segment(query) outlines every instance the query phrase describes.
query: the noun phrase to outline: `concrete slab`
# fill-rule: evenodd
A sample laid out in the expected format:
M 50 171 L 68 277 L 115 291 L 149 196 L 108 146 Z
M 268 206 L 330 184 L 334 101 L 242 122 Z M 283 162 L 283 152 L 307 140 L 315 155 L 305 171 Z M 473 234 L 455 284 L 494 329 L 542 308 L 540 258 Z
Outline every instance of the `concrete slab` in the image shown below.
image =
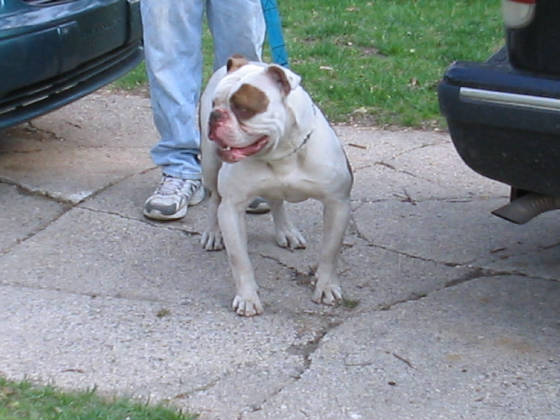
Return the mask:
M 0 375 L 14 379 L 27 378 L 68 388 L 96 388 L 103 393 L 115 393 L 168 401 L 184 409 L 202 413 L 202 418 L 552 418 L 560 416 L 557 305 L 559 290 L 557 211 L 542 215 L 525 226 L 514 226 L 490 215 L 489 211 L 505 203 L 508 188 L 471 172 L 458 158 L 446 133 L 407 130 L 389 131 L 375 128 L 337 127 L 355 171 L 352 223 L 345 237 L 339 268 L 346 300 L 336 308 L 311 303 L 312 275 L 321 241 L 321 205 L 312 201 L 289 206 L 288 211 L 307 239 L 308 249 L 290 252 L 274 245 L 271 216 L 247 216 L 250 255 L 257 273 L 266 315 L 252 319 L 240 319 L 229 310 L 233 291 L 225 252 L 202 252 L 198 243 L 206 218 L 206 203 L 190 209 L 184 220 L 167 223 L 149 221 L 142 216 L 142 205 L 161 177 L 149 159 L 149 149 L 156 139 L 147 99 L 101 92 L 35 121 L 4 132 L 0 150 L 0 230 L 3 240 L 0 255 Z
M 558 237 L 560 233 L 555 222 L 556 212 L 543 215 L 526 225 L 520 226 L 505 222 L 491 215 L 490 211 L 503 204 L 503 199 L 475 199 L 462 201 L 450 200 L 438 200 L 413 203 L 406 205 L 393 201 L 363 204 L 353 212 L 357 227 L 361 234 L 373 243 L 384 248 L 427 259 L 454 264 L 470 265 L 540 275 L 547 278 L 558 279 L 557 265 L 552 262 L 546 265 L 523 263 L 523 256 L 539 254 L 546 249 L 551 256 L 558 253 Z M 519 263 L 514 263 L 519 256 Z
M 102 93 L 91 95 L 86 99 L 73 104 L 31 122 L 5 131 L 0 144 L 0 178 L 30 191 L 75 204 L 106 187 L 138 172 L 154 167 L 147 152 L 150 145 L 155 143 L 156 135 L 151 120 L 151 114 L 148 100 L 136 97 L 119 96 Z
M 408 130 L 386 130 L 374 127 L 359 127 L 342 125 L 334 127 L 339 137 L 346 144 L 346 152 L 355 170 L 374 162 L 392 160 L 405 153 L 429 146 L 448 143 L 450 139 L 446 133 L 426 131 Z
M 177 304 L 195 301 L 211 306 L 228 307 L 232 296 L 231 276 L 225 252 L 206 252 L 200 248 L 198 231 L 186 232 L 166 223 L 154 224 L 115 213 L 111 214 L 78 206 L 71 210 L 1 260 L 4 284 L 54 289 L 93 296 L 107 296 L 166 301 Z M 420 261 L 375 247 L 354 237 L 350 230 L 339 266 L 346 296 L 352 307 L 368 308 L 384 306 L 391 302 L 405 300 L 411 296 L 422 295 L 465 276 L 469 269 L 450 267 L 430 261 Z M 252 261 L 256 268 L 263 299 L 270 311 L 303 311 L 309 313 L 339 313 L 335 310 L 310 303 L 312 271 L 317 261 L 321 235 L 320 207 L 310 202 L 301 212 L 308 214 L 315 210 L 316 217 L 300 218 L 300 227 L 309 240 L 309 249 L 298 251 L 288 251 L 274 244 L 271 217 L 249 217 L 249 243 Z M 188 215 L 203 220 L 205 205 L 196 208 Z M 113 194 L 109 189 L 98 196 L 120 194 L 117 187 Z
M 344 241 L 345 245 L 339 263 L 339 269 L 347 299 L 361 308 L 381 307 L 391 302 L 404 300 L 411 296 L 421 295 L 469 275 L 471 268 L 445 266 L 435 261 L 422 261 L 376 247 L 374 241 L 364 241 L 354 228 L 349 228 Z M 320 203 L 311 200 L 297 204 L 287 204 L 288 212 L 308 242 L 308 249 L 291 251 L 279 248 L 275 242 L 271 215 L 254 216 L 246 215 L 249 246 L 252 260 L 257 268 L 258 281 L 263 289 L 263 298 L 279 309 L 283 306 L 304 308 L 310 312 L 319 307 L 308 302 L 311 291 L 311 275 L 317 262 L 322 232 L 322 209 Z M 103 191 L 79 206 L 97 212 L 115 214 L 149 224 L 155 228 L 165 228 L 188 233 L 189 238 L 179 235 L 179 242 L 168 246 L 178 246 L 180 254 L 187 251 L 180 243 L 189 240 L 192 247 L 189 251 L 189 259 L 199 260 L 216 267 L 217 258 L 221 263 L 218 271 L 229 282 L 229 271 L 223 252 L 209 253 L 200 251 L 198 241 L 201 233 L 206 225 L 206 203 L 190 208 L 186 217 L 180 221 L 168 222 L 154 222 L 144 218 L 141 212 L 142 204 L 159 177 L 159 172 L 155 170 L 129 178 Z M 279 282 L 291 281 L 306 285 L 307 292 L 300 294 L 290 293 L 283 290 L 283 285 L 275 282 L 269 285 L 266 281 L 268 277 L 277 278 Z M 270 266 L 283 267 L 282 271 L 270 276 Z M 152 264 L 159 252 L 156 248 L 146 264 Z M 151 243 L 159 243 L 160 239 L 154 237 Z M 147 256 L 151 253 L 146 249 L 141 253 Z M 266 299 L 271 292 L 275 298 Z M 129 201 L 123 199 L 128 193 Z M 276 296 L 277 289 L 282 292 Z
M 406 130 L 396 132 L 372 128 L 361 128 L 338 126 L 336 130 L 344 143 L 355 174 L 355 184 L 352 194 L 354 200 L 365 202 L 393 199 L 404 201 L 420 201 L 437 198 L 447 198 L 466 199 L 472 197 L 510 196 L 508 188 L 504 185 L 481 176 L 472 171 L 461 160 L 455 151 L 448 135 L 441 133 Z
M 389 310 L 361 315 L 328 332 L 315 353 L 310 356 L 310 365 L 298 381 L 283 389 L 242 419 L 339 419 L 398 418 L 407 419 L 430 418 L 476 418 L 499 419 L 523 418 L 542 419 L 557 417 L 560 413 L 560 360 L 558 356 L 560 341 L 558 315 L 559 283 L 509 276 L 478 279 L 434 293 L 423 299 L 398 305 Z
M 113 215 L 101 214 L 82 209 L 73 209 L 20 246 L 1 260 L 4 284 L 19 285 L 36 288 L 45 288 L 92 296 L 107 296 L 146 300 L 160 300 L 179 304 L 204 300 L 206 305 L 227 307 L 231 293 L 230 285 L 222 275 L 219 281 L 210 281 L 209 276 L 216 272 L 226 273 L 227 263 L 225 256 L 217 253 L 206 254 L 180 231 L 155 228 L 147 224 Z
M 533 241 L 526 243 L 521 252 L 516 252 L 509 244 L 496 252 L 497 256 L 486 263 L 484 265 L 498 272 L 508 272 L 515 271 L 539 278 L 548 278 L 556 281 L 560 280 L 560 248 L 557 242 L 551 241 L 555 238 L 549 238 L 546 242 L 542 242 L 537 238 L 540 241 Z M 552 214 L 541 217 L 541 222 L 545 223 L 545 216 L 551 226 L 555 224 L 557 215 Z
M 460 198 L 479 197 L 483 198 L 494 197 L 509 197 L 509 187 L 500 183 L 481 176 L 469 168 L 460 158 L 449 139 L 444 143 L 424 146 L 399 155 L 387 162 L 396 168 L 399 172 L 412 174 L 416 177 L 430 181 L 435 187 L 424 189 L 424 197 L 432 199 L 443 196 L 447 198 Z M 426 193 L 434 190 L 436 194 L 426 197 Z M 438 189 L 445 191 L 445 195 L 439 193 Z
M 0 246 L 0 255 L 7 252 L 18 243 L 44 228 L 54 219 L 60 216 L 65 210 L 65 206 L 61 204 L 45 198 L 24 193 L 15 186 L 0 183 L 0 208 L 4 209 L 0 214 L 0 236 L 2 239 Z
M 258 393 L 268 392 L 269 386 L 278 387 L 302 370 L 302 359 L 296 355 L 285 355 L 286 342 L 297 342 L 297 323 L 287 318 L 264 316 L 248 320 L 233 316 L 229 310 L 220 307 L 210 308 L 198 304 L 180 305 L 137 299 L 94 298 L 82 295 L 38 289 L 0 286 L 0 304 L 3 309 L 0 318 L 0 375 L 49 383 L 59 387 L 86 390 L 95 386 L 102 394 L 119 394 L 153 400 L 169 399 L 178 404 L 194 393 L 200 393 L 225 379 L 234 379 L 236 394 L 210 405 L 189 404 L 189 408 L 201 411 L 214 418 L 224 418 L 246 405 L 263 400 Z M 255 381 L 241 380 L 240 372 L 247 372 L 254 377 Z M 244 399 L 238 398 L 239 393 L 245 395 Z

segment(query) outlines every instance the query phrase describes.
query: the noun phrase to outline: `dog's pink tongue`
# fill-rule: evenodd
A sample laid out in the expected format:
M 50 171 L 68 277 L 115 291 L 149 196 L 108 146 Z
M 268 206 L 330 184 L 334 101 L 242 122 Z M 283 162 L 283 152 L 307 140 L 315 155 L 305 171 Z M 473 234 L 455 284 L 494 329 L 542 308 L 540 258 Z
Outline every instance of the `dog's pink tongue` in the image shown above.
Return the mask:
M 220 149 L 219 154 L 221 159 L 229 163 L 234 163 L 239 161 L 249 156 L 253 155 L 257 153 L 266 145 L 268 141 L 268 137 L 265 136 L 260 139 L 251 145 L 241 148 L 231 148 L 230 150 L 226 150 Z
M 245 150 L 245 149 L 236 148 L 232 148 L 232 149 L 228 151 L 224 151 L 228 158 L 228 161 L 232 163 L 237 162 L 243 159 L 248 156 Z

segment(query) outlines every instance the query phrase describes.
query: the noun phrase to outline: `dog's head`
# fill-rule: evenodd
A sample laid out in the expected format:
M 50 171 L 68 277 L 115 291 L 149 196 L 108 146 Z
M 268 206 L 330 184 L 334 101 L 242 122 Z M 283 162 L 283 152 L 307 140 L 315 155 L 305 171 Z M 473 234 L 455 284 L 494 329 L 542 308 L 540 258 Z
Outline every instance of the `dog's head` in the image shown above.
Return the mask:
M 293 126 L 295 118 L 287 103 L 287 98 L 299 85 L 300 77 L 291 71 L 274 64 L 253 63 L 240 56 L 234 56 L 228 60 L 226 76 L 218 83 L 214 93 L 212 108 L 209 119 L 209 139 L 217 144 L 219 157 L 226 162 L 233 163 L 250 156 L 264 155 L 274 149 L 289 127 Z

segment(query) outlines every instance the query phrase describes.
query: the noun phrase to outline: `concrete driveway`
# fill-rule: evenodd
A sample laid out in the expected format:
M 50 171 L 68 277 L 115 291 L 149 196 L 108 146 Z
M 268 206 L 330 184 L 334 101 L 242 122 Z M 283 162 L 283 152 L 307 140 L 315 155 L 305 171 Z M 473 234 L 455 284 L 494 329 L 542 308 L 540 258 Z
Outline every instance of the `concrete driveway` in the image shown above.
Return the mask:
M 353 218 L 345 239 L 339 270 L 347 300 L 336 309 L 311 303 L 311 274 L 321 236 L 321 207 L 314 201 L 289 206 L 308 242 L 308 250 L 289 252 L 274 245 L 270 215 L 248 217 L 249 247 L 258 275 L 265 315 L 247 320 L 237 316 L 229 309 L 233 291 L 225 252 L 203 252 L 198 243 L 205 221 L 206 203 L 192 209 L 181 222 L 155 223 L 142 217 L 142 204 L 161 176 L 147 155 L 156 138 L 148 99 L 102 91 L 35 121 L 0 132 L 0 375 L 76 389 L 96 388 L 102 393 L 162 400 L 210 419 L 435 419 L 543 419 L 560 418 L 560 228 L 557 211 L 545 214 L 520 227 L 490 216 L 490 211 L 506 203 L 509 189 L 473 173 L 457 156 L 446 133 L 406 130 L 390 131 L 374 128 L 336 127 L 354 167 Z

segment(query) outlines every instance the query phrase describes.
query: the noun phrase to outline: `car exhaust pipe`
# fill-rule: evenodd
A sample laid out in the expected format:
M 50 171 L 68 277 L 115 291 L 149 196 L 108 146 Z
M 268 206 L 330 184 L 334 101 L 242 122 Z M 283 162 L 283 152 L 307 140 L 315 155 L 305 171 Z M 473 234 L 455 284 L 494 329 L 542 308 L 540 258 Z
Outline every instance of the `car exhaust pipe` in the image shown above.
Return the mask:
M 524 224 L 540 214 L 551 210 L 560 209 L 560 197 L 553 197 L 531 192 L 513 200 L 509 204 L 491 212 L 495 215 L 513 223 L 518 224 Z

